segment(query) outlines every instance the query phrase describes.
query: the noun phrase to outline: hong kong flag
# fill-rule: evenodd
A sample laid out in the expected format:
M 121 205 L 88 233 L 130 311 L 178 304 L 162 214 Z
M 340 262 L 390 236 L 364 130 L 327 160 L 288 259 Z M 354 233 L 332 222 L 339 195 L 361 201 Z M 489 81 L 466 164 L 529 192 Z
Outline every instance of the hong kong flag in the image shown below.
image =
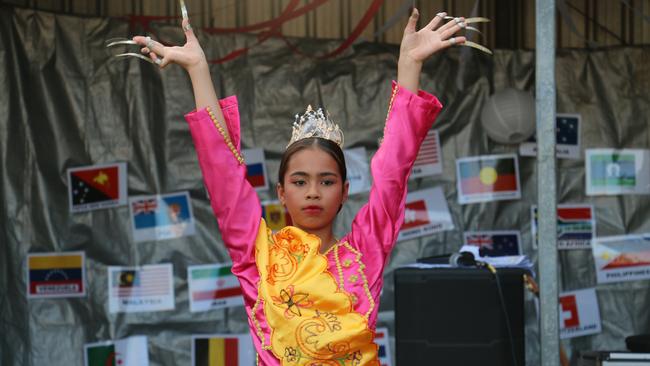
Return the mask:
M 425 200 L 418 200 L 413 202 L 407 203 L 405 209 L 405 215 L 404 222 L 402 226 L 401 230 L 409 229 L 411 228 L 429 224 L 430 220 Z

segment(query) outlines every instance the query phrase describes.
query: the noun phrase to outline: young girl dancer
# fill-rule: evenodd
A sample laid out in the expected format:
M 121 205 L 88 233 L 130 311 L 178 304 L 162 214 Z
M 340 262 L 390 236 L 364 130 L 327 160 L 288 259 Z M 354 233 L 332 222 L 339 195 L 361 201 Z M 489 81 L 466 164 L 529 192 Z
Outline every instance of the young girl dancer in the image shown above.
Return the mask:
M 218 102 L 204 54 L 187 20 L 182 21 L 187 40 L 183 47 L 166 47 L 148 38 L 139 36 L 133 38 L 153 60 L 162 67 L 174 62 L 186 69 L 191 78 L 197 109 L 186 116 L 196 148 L 199 162 L 223 239 L 233 262 L 232 272 L 239 277 L 253 340 L 261 365 L 378 365 L 377 348 L 373 342 L 380 293 L 383 285 L 382 273 L 403 221 L 408 177 L 421 144 L 441 108 L 438 98 L 418 89 L 422 63 L 437 51 L 465 41 L 465 37 L 453 37 L 464 25 L 464 19 L 458 18 L 442 25 L 444 13 L 439 14 L 420 30 L 415 30 L 419 12 L 414 10 L 405 29 L 398 64 L 398 81 L 394 83 L 382 142 L 371 163 L 373 183 L 368 202 L 356 215 L 349 234 L 337 239 L 332 230 L 334 218 L 347 198 L 348 185 L 343 154 L 341 148 L 343 137 L 338 128 L 323 114 L 309 109 L 294 126 L 292 138 L 282 158 L 277 189 L 279 199 L 289 212 L 294 224 L 272 234 L 261 217 L 261 206 L 255 191 L 246 180 L 246 167 L 240 152 L 240 122 L 236 97 L 228 97 Z

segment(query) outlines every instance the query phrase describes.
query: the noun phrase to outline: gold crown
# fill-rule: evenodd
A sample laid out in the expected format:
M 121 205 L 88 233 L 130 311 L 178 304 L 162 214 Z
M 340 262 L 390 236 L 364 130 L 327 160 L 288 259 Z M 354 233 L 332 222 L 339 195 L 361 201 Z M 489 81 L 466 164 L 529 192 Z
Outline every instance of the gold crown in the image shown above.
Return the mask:
M 325 114 L 322 108 L 320 108 L 315 112 L 310 104 L 302 116 L 296 114 L 294 123 L 293 124 L 292 136 L 287 146 L 288 147 L 295 142 L 305 138 L 316 137 L 326 139 L 331 141 L 342 147 L 344 140 L 343 134 L 338 125 L 329 118 L 329 113 Z

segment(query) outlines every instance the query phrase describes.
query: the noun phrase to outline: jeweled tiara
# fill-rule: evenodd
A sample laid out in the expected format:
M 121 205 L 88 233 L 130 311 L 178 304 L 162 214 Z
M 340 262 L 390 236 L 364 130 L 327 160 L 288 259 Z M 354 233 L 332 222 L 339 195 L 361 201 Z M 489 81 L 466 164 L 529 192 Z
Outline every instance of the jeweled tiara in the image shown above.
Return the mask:
M 316 137 L 323 138 L 332 141 L 341 147 L 343 146 L 344 140 L 344 136 L 338 125 L 331 120 L 328 113 L 321 108 L 315 111 L 313 110 L 310 104 L 303 115 L 296 114 L 292 132 L 292 136 L 287 146 L 288 147 L 295 142 L 305 138 Z

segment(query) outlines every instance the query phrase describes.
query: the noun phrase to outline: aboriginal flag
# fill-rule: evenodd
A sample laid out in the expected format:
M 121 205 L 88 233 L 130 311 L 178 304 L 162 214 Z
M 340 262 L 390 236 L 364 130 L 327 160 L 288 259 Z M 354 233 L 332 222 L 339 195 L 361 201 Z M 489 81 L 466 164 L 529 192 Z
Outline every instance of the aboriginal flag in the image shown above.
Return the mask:
M 461 190 L 463 195 L 503 192 L 518 191 L 518 185 L 516 172 L 515 159 L 511 158 L 503 158 L 499 159 L 485 159 L 473 161 L 464 161 L 459 164 L 459 174 Z

